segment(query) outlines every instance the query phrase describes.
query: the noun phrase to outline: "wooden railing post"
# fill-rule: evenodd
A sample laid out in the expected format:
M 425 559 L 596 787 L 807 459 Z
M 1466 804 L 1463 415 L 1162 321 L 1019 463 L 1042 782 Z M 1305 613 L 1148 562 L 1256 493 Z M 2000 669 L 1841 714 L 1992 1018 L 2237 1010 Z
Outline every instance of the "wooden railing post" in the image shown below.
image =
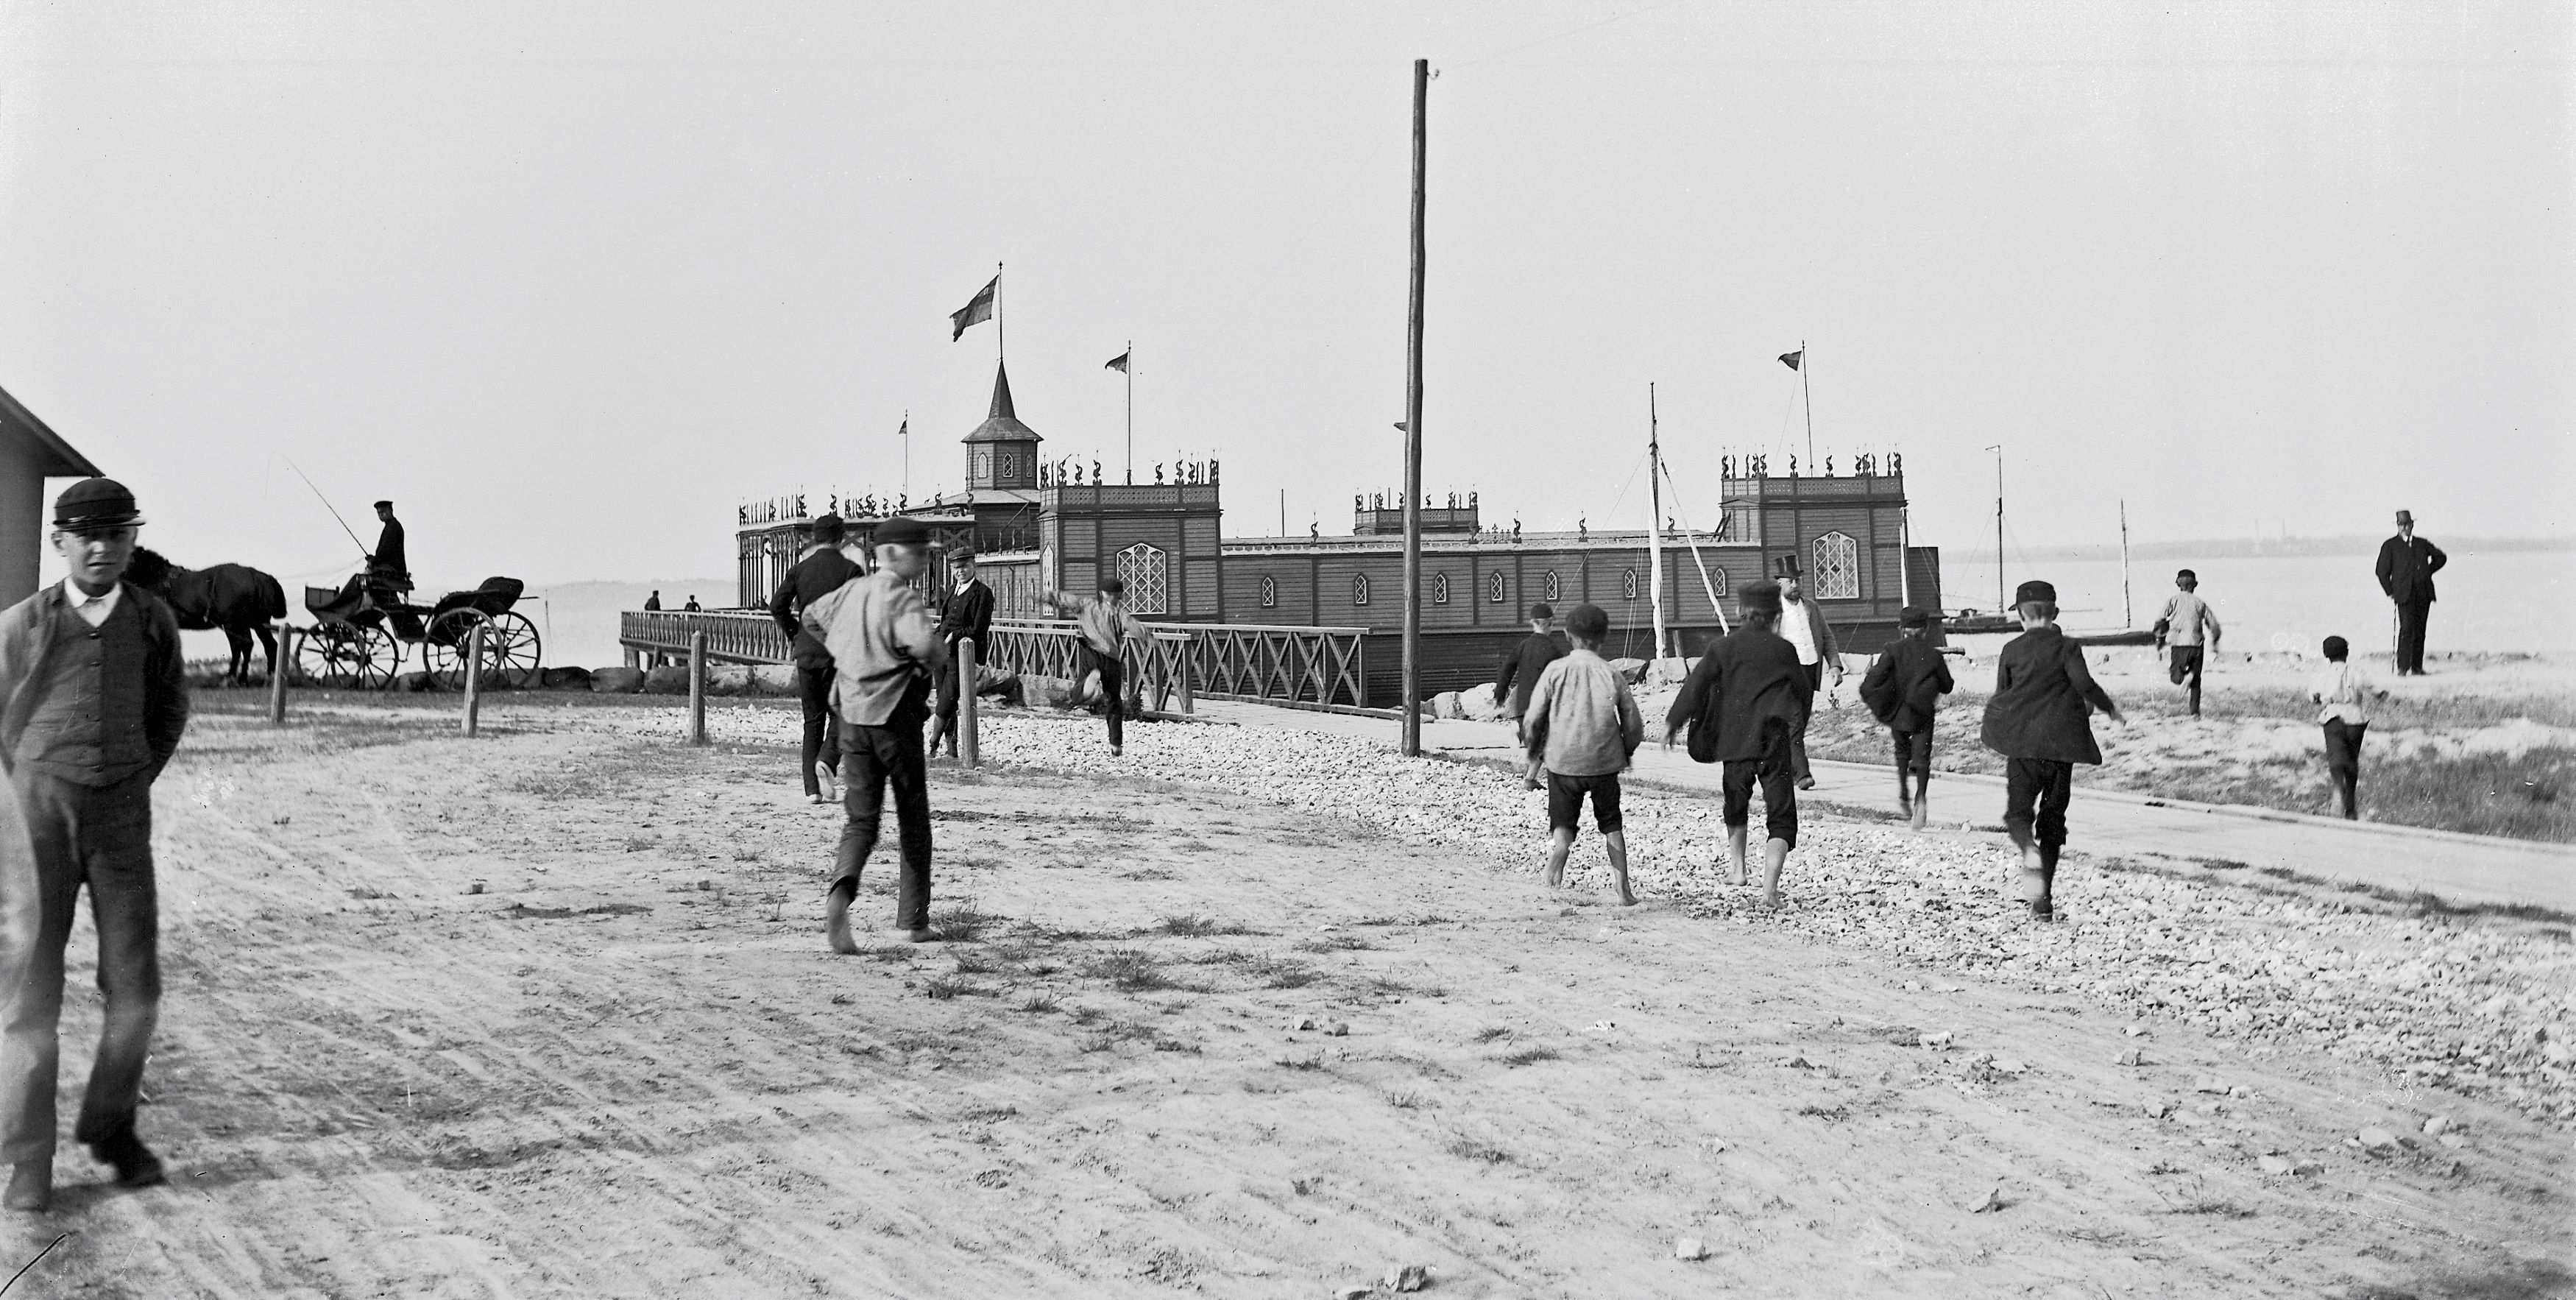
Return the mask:
M 293 661 L 293 628 L 281 620 L 273 626 L 275 641 L 270 668 L 268 719 L 272 725 L 281 725 L 285 722 L 286 684 L 289 667 Z
M 955 666 L 959 691 L 956 746 L 960 765 L 971 770 L 980 766 L 977 678 L 979 650 L 976 640 L 962 637 L 958 643 L 958 657 Z
M 472 737 L 478 735 L 479 717 L 479 698 L 485 627 L 484 623 L 478 622 L 471 627 L 467 640 L 464 681 L 465 691 L 463 722 L 463 734 Z
M 701 630 L 690 634 L 688 668 L 689 702 L 689 744 L 699 746 L 707 745 L 706 710 L 706 652 L 707 634 Z
M 1185 716 L 1194 716 L 1194 697 L 1191 681 L 1192 659 L 1199 643 L 1196 633 L 1190 633 L 1190 639 L 1183 644 L 1178 660 L 1180 711 Z

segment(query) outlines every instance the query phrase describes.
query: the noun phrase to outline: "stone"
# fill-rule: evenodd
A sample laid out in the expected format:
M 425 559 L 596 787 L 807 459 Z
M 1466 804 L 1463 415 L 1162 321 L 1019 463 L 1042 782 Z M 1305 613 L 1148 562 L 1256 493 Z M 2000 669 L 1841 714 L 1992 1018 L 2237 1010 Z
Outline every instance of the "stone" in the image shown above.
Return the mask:
M 1627 683 L 1634 685 L 1643 681 L 1648 665 L 1645 660 L 1631 657 L 1620 657 L 1609 661 L 1609 666 L 1619 673 Z
M 1340 1037 L 1347 1037 L 1351 1029 L 1347 1022 L 1335 1021 L 1324 1031 L 1327 1036 Z
M 561 690 L 590 690 L 593 674 L 587 669 L 575 666 L 563 666 L 543 669 L 540 675 L 539 684 L 542 689 Z
M 634 693 L 643 688 L 645 674 L 639 669 L 619 666 L 593 669 L 590 678 L 590 690 L 600 693 Z
M 1980 1213 L 1999 1212 L 2007 1206 L 1999 1187 L 1987 1191 L 1972 1206 L 1971 1213 Z
M 795 695 L 799 689 L 796 668 L 791 664 L 761 664 L 751 666 L 752 687 L 756 691 L 764 694 Z
M 2134 1022 L 2125 1026 L 2123 1030 L 2124 1035 L 2132 1037 L 2143 1036 L 2147 1031 L 2140 1025 Z
M 1711 1252 L 1704 1241 L 1698 1238 L 1684 1237 L 1676 1241 L 1674 1255 L 1676 1259 L 1684 1261 L 1697 1261 L 1707 1259 Z
M 2146 1065 L 2147 1061 L 2142 1051 L 2132 1048 L 2121 1053 L 2117 1059 L 2117 1063 L 2124 1066 L 2139 1067 Z
M 2452 1126 L 2452 1121 L 2446 1116 L 2437 1115 L 2426 1118 L 2422 1123 L 2421 1130 L 2425 1135 L 2438 1137 Z
M 2258 1157 L 2256 1163 L 2264 1173 L 2272 1175 L 2282 1175 L 2289 1174 L 2293 1167 L 2291 1162 L 2278 1156 L 2266 1155 Z
M 2438 1136 L 2438 1141 L 2448 1148 L 2456 1150 L 2464 1148 L 2467 1144 L 2465 1138 L 2457 1132 L 2444 1132 Z
M 1388 1290 L 1401 1293 L 1422 1291 L 1430 1282 L 1430 1270 L 1427 1265 L 1407 1264 L 1392 1268 L 1380 1284 Z
M 707 673 L 707 689 L 710 694 L 737 695 L 750 693 L 753 679 L 750 667 L 746 665 L 725 664 L 710 666 Z
M 2151 1099 L 2142 1103 L 2142 1107 L 2148 1118 L 2163 1119 L 2173 1114 L 2175 1109 L 2174 1103 L 2166 1099 Z
M 2357 1136 L 2360 1143 L 2365 1150 L 2382 1153 L 2394 1151 L 2398 1145 L 2398 1138 L 2386 1129 L 2371 1127 L 2362 1129 Z
M 1319 1026 L 1318 1021 L 1311 1017 L 1301 1017 L 1294 1020 L 1291 1027 L 1293 1031 L 1303 1032 L 1316 1030 Z
M 2230 1091 L 2229 1085 L 2213 1076 L 2203 1075 L 2195 1078 L 2193 1086 L 2195 1092 L 2225 1095 Z
M 1365 1300 L 1377 1290 L 1374 1286 L 1358 1285 L 1337 1288 L 1334 1293 L 1335 1300 Z
M 1954 1043 L 1954 1034 L 1950 1031 L 1941 1031 L 1920 1035 L 1921 1046 L 1933 1051 L 1947 1051 Z
M 645 693 L 664 694 L 685 694 L 689 687 L 688 669 L 683 665 L 674 664 L 656 667 L 645 673 L 642 688 Z
M 479 895 L 486 892 L 487 882 L 480 880 L 475 880 L 470 882 L 463 892 L 468 895 Z
M 2306 1177 L 2311 1177 L 2323 1174 L 2324 1166 L 2320 1163 L 2313 1161 L 2306 1161 L 2294 1164 L 2291 1171 L 2295 1176 Z
M 2025 1062 L 2012 1058 L 1999 1058 L 1992 1062 L 1992 1067 L 1998 1072 L 2017 1075 L 2026 1071 L 2028 1067 Z
M 1459 706 L 1465 719 L 1481 721 L 1492 721 L 1501 719 L 1503 709 L 1495 684 L 1489 683 L 1459 692 Z
M 1445 720 L 1463 719 L 1466 715 L 1460 702 L 1460 693 L 1455 691 L 1440 693 L 1432 697 L 1430 713 L 1433 717 Z

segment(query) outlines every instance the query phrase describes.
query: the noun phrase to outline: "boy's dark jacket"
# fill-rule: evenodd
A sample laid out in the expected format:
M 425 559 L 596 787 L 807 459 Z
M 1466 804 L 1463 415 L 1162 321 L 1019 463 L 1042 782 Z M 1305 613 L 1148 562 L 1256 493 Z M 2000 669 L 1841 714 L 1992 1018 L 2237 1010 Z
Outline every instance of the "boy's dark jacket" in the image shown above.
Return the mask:
M 819 546 L 790 569 L 768 606 L 778 627 L 792 639 L 791 658 L 801 667 L 816 667 L 830 664 L 830 654 L 802 623 L 801 612 L 862 573 L 859 566 L 834 546 Z
M 1983 744 L 2009 757 L 2098 764 L 2103 760 L 2088 723 L 2090 710 L 2114 711 L 2113 702 L 2091 676 L 2081 648 L 2053 625 L 2027 631 L 2004 646 L 1998 660 L 1996 688 L 1986 707 L 1981 734 Z
M 28 687 L 43 680 L 52 644 L 52 628 L 57 618 L 78 617 L 66 608 L 59 580 L 0 613 L 0 766 L 14 766 L 18 743 L 40 701 Z M 130 604 L 142 623 L 146 646 L 142 721 L 155 772 L 174 754 L 190 714 L 180 638 L 175 616 L 161 599 L 127 582 L 119 601 Z
M 1667 717 L 1667 735 L 1689 726 L 1688 755 L 1702 763 L 1763 758 L 1779 733 L 1802 725 L 1812 704 L 1813 686 L 1792 645 L 1774 632 L 1745 625 L 1711 645 L 1692 668 Z
M 1871 666 L 1860 688 L 1860 697 L 1881 723 L 1906 733 L 1922 731 L 1933 723 L 1939 696 L 1950 692 L 1955 684 L 1939 649 L 1920 637 L 1901 636 L 1887 646 Z

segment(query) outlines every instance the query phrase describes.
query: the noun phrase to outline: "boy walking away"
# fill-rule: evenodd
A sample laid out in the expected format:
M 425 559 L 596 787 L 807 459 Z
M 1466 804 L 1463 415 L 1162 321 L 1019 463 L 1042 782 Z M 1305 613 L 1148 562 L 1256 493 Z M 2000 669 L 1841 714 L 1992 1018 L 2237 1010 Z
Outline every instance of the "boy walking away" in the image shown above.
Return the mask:
M 1116 577 L 1104 577 L 1099 581 L 1097 597 L 1083 597 L 1067 592 L 1050 592 L 1042 599 L 1060 613 L 1070 612 L 1078 624 L 1080 637 L 1079 658 L 1083 678 L 1098 674 L 1111 755 L 1123 755 L 1123 709 L 1125 700 L 1122 647 L 1132 634 L 1132 626 L 1119 607 L 1123 600 L 1124 582 Z
M 1526 749 L 1532 746 L 1532 736 L 1525 719 L 1539 677 L 1547 667 L 1566 653 L 1548 632 L 1554 613 L 1550 605 L 1542 601 L 1529 609 L 1530 636 L 1518 643 L 1502 662 L 1495 690 L 1505 719 L 1515 723 L 1517 741 Z M 1524 769 L 1524 788 L 1539 789 L 1541 766 L 1534 760 Z
M 1666 744 L 1687 727 L 1689 756 L 1696 762 L 1722 762 L 1723 812 L 1734 884 L 1748 884 L 1746 859 L 1751 793 L 1760 784 L 1766 811 L 1765 904 L 1779 906 L 1779 877 L 1798 836 L 1792 744 L 1812 705 L 1813 678 L 1790 643 L 1776 632 L 1784 608 L 1779 584 L 1756 581 L 1738 590 L 1740 626 L 1708 648 L 1686 678 L 1668 716 Z
M 815 520 L 813 544 L 782 581 L 769 606 L 774 622 L 792 639 L 791 656 L 798 682 L 803 725 L 800 755 L 804 791 L 810 804 L 830 802 L 830 786 L 838 775 L 840 754 L 830 729 L 830 710 L 835 673 L 833 661 L 822 642 L 804 626 L 801 615 L 824 597 L 860 575 L 860 569 L 841 552 L 846 523 L 834 513 Z
M 986 658 L 995 604 L 994 591 L 977 577 L 976 553 L 962 542 L 948 553 L 953 588 L 940 615 L 939 629 L 951 657 L 941 671 L 937 685 L 935 727 L 930 748 L 934 757 L 944 739 L 951 759 L 958 757 L 957 721 L 961 690 L 973 691 L 976 683 L 959 681 L 960 665 L 958 646 L 961 641 L 974 641 L 979 664 Z
M 1582 604 L 1570 611 L 1568 629 L 1574 644 L 1573 652 L 1547 662 L 1530 691 L 1526 731 L 1544 739 L 1528 746 L 1533 767 L 1546 771 L 1551 839 L 1545 882 L 1558 886 L 1576 834 L 1583 800 L 1589 794 L 1597 827 L 1603 835 L 1620 905 L 1635 905 L 1627 868 L 1619 778 L 1644 736 L 1643 720 L 1623 676 L 1598 653 L 1610 627 L 1606 612 L 1594 605 Z
M 923 737 L 932 682 L 948 651 L 918 592 L 909 584 L 928 567 L 928 528 L 917 520 L 896 517 L 875 528 L 876 570 L 823 596 L 805 610 L 804 623 L 824 645 L 836 670 L 832 688 L 844 761 L 844 822 L 827 902 L 827 942 L 834 952 L 856 953 L 847 914 L 858 888 L 860 874 L 879 837 L 884 798 L 890 786 L 895 805 L 901 859 L 896 924 L 914 942 L 927 941 L 932 849 Z
M 2088 712 L 2097 708 L 2117 723 L 2124 720 L 2117 706 L 2092 678 L 2081 648 L 2056 628 L 2056 594 L 2051 583 L 2035 580 L 2020 584 L 2014 600 L 2024 632 L 2005 646 L 1998 657 L 1996 686 L 1986 708 L 1980 737 L 1986 745 L 2007 757 L 2007 805 L 2003 821 L 2021 857 L 2021 891 L 2034 919 L 2053 921 L 2053 882 L 2067 830 L 2073 764 L 2100 764 L 2101 755 L 2090 728 Z
M 2329 665 L 2316 677 L 2310 698 L 2321 706 L 2319 720 L 2323 728 L 2325 754 L 2331 780 L 2345 820 L 2357 820 L 2357 784 L 2359 755 L 2369 718 L 2366 700 L 2386 698 L 2387 692 L 2371 683 L 2358 667 L 2348 662 L 2348 644 L 2343 636 L 2326 636 L 2321 647 Z
M 2174 581 L 2179 591 L 2169 599 L 2154 627 L 2160 645 L 2170 645 L 2169 679 L 2174 685 L 2187 685 L 2189 715 L 2200 716 L 2204 652 L 2215 653 L 2223 631 L 2213 611 L 2196 595 L 2197 579 L 2193 569 L 2180 569 Z
M 189 711 L 178 626 L 166 604 L 122 580 L 142 521 L 130 491 L 112 480 L 92 477 L 65 490 L 57 500 L 52 544 L 68 565 L 68 577 L 0 613 L 0 765 L 7 767 L 9 795 L 0 799 L 0 1022 L 0 1157 L 14 1166 L 4 1197 L 8 1209 L 40 1213 L 50 1206 L 65 955 L 81 889 L 87 886 L 98 940 L 97 976 L 103 1003 L 101 1038 L 74 1132 L 125 1188 L 163 1183 L 163 1163 L 136 1135 L 136 1115 L 161 993 L 155 872 L 151 851 L 151 788 L 181 739 Z
M 1876 718 L 1890 728 L 1894 748 L 1900 809 L 1917 832 L 1924 829 L 1928 820 L 1928 784 L 1931 773 L 1934 722 L 1940 696 L 1950 693 L 1955 685 L 1942 654 L 1928 641 L 1929 613 L 1921 607 L 1907 606 L 1900 613 L 1900 634 L 1874 661 L 1860 689 L 1860 696 Z

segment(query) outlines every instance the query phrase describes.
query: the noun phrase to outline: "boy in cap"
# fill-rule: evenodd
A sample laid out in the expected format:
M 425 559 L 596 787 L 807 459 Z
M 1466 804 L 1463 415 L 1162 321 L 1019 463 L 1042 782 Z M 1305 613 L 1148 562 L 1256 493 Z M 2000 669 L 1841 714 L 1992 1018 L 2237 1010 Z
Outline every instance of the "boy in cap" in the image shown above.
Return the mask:
M 2016 610 L 2025 632 L 2005 645 L 1998 657 L 1996 686 L 1984 713 L 1982 742 L 2007 757 L 2007 805 L 2003 821 L 2021 857 L 2021 891 L 2035 919 L 2053 921 L 2053 882 L 2067 830 L 2066 813 L 2071 797 L 2071 770 L 2076 763 L 2099 764 L 2102 758 L 2089 724 L 2089 712 L 2097 708 L 2116 722 L 2125 721 L 2117 706 L 2091 676 L 2081 647 L 2056 628 L 2056 594 L 2050 582 L 2022 582 L 2016 592 Z
M 0 754 L 12 792 L 0 824 L 0 970 L 11 978 L 0 1023 L 0 1158 L 15 1166 L 4 1199 L 10 1209 L 41 1212 L 50 1205 L 64 959 L 81 888 L 87 885 L 98 938 L 98 980 L 104 1001 L 102 1035 L 74 1133 L 126 1188 L 164 1182 L 163 1163 L 136 1136 L 135 1123 L 160 994 L 156 885 L 151 850 L 151 789 L 185 731 L 189 708 L 177 621 L 160 599 L 122 581 L 142 521 L 130 491 L 110 479 L 92 478 L 70 486 L 58 499 L 51 541 L 68 565 L 68 577 L 0 613 Z
M 1942 654 L 1928 641 L 1929 611 L 1908 605 L 1900 611 L 1900 635 L 1875 659 L 1860 689 L 1860 698 L 1890 730 L 1894 749 L 1900 809 L 1918 832 L 1926 827 L 1934 722 L 1940 696 L 1950 693 L 1955 685 Z
M 1532 766 L 1546 771 L 1551 839 L 1545 879 L 1551 888 L 1562 883 L 1563 870 L 1578 830 L 1582 801 L 1589 794 L 1597 827 L 1606 838 L 1608 857 L 1620 905 L 1633 905 L 1625 849 L 1619 778 L 1644 736 L 1643 720 L 1623 676 L 1600 657 L 1599 649 L 1610 627 L 1606 611 L 1587 603 L 1574 608 L 1566 624 L 1575 649 L 1545 665 L 1530 691 L 1526 732 L 1544 739 L 1528 745 Z
M 1738 590 L 1739 626 L 1707 649 L 1686 678 L 1668 714 L 1666 743 L 1688 728 L 1688 752 L 1693 761 L 1722 763 L 1723 819 L 1728 831 L 1733 883 L 1747 885 L 1747 846 L 1751 792 L 1759 783 L 1766 811 L 1765 904 L 1779 906 L 1779 878 L 1798 837 L 1792 744 L 1811 707 L 1814 679 L 1790 642 L 1775 632 L 1784 608 L 1778 583 L 1754 582 Z
M 791 659 L 796 671 L 802 715 L 800 768 L 807 801 L 818 805 L 831 801 L 830 786 L 839 774 L 840 755 L 829 719 L 835 671 L 832 658 L 820 640 L 802 624 L 803 612 L 860 574 L 860 568 L 840 551 L 847 525 L 840 515 L 828 513 L 814 520 L 812 544 L 785 576 L 768 607 L 776 623 L 792 640 Z
M 2372 684 L 2357 666 L 2348 663 L 2348 642 L 2341 636 L 2327 636 L 2320 647 L 2329 665 L 2316 677 L 2310 695 L 2321 706 L 2319 715 L 2329 776 L 2345 820 L 2357 819 L 2358 758 L 2369 720 L 2368 699 L 2385 699 L 2388 693 Z
M 2187 685 L 2188 709 L 2191 716 L 2200 716 L 2204 651 L 2215 653 L 2223 631 L 2212 609 L 2196 595 L 2197 579 L 2193 569 L 2181 569 L 2175 577 L 2176 594 L 2169 598 L 2154 627 L 2160 645 L 2170 646 L 2169 680 L 2176 685 Z
M 1495 688 L 1504 719 L 1515 723 L 1517 740 L 1527 749 L 1533 740 L 1525 719 L 1536 683 L 1546 667 L 1567 653 L 1548 632 L 1555 613 L 1547 602 L 1539 602 L 1528 610 L 1531 635 L 1515 645 L 1502 664 Z M 1524 769 L 1524 786 L 1528 789 L 1540 789 L 1541 766 L 1534 758 Z
M 961 689 L 971 691 L 976 684 L 960 682 L 959 642 L 974 641 L 979 664 L 987 658 L 995 601 L 993 590 L 977 578 L 977 552 L 962 542 L 952 548 L 948 555 L 952 586 L 940 615 L 939 629 L 951 659 L 941 670 L 937 686 L 935 725 L 930 748 L 934 757 L 944 739 L 951 758 L 958 757 L 957 721 Z
M 874 529 L 876 571 L 844 584 L 806 607 L 802 620 L 829 653 L 834 669 L 831 698 L 840 722 L 845 818 L 827 901 L 827 943 L 836 953 L 856 953 L 847 917 L 864 866 L 878 840 L 884 797 L 890 785 L 896 809 L 901 859 L 896 924 L 914 943 L 930 939 L 928 915 L 932 845 L 922 735 L 934 676 L 947 657 L 947 648 L 918 592 L 909 584 L 928 567 L 929 529 L 917 520 L 895 517 Z
M 1123 600 L 1124 582 L 1112 575 L 1100 578 L 1096 599 L 1059 591 L 1047 593 L 1042 600 L 1061 613 L 1070 611 L 1079 625 L 1081 673 L 1084 678 L 1098 674 L 1111 756 L 1123 755 L 1123 726 L 1124 688 L 1122 647 L 1132 635 L 1132 627 L 1120 607 Z

